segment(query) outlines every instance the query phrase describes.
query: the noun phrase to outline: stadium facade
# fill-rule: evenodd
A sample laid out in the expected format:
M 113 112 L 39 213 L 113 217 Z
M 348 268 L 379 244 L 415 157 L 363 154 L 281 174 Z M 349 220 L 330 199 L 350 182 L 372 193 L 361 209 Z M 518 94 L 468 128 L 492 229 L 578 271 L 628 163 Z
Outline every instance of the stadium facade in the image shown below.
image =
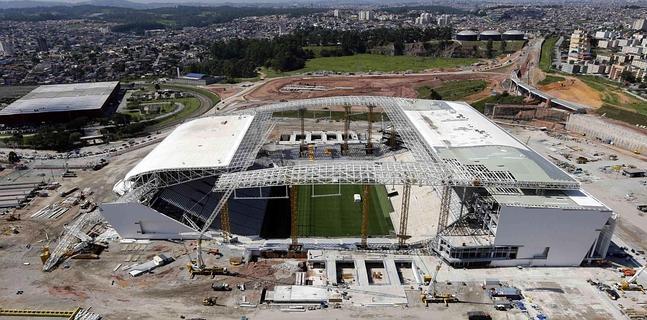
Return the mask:
M 580 188 L 580 183 L 465 103 L 401 98 L 359 96 L 307 99 L 266 105 L 258 108 L 198 119 L 181 125 L 126 175 L 113 189 L 122 196 L 115 202 L 100 206 L 102 214 L 124 238 L 149 239 L 188 239 L 196 236 L 209 216 L 216 214 L 227 204 L 231 213 L 231 233 L 244 236 L 257 247 L 280 243 L 263 239 L 259 231 L 273 198 L 282 198 L 271 191 L 287 187 L 310 185 L 400 185 L 433 187 L 440 199 L 440 208 L 428 208 L 431 224 L 437 226 L 436 235 L 409 245 L 429 247 L 454 266 L 576 266 L 593 260 L 605 258 L 617 220 L 616 214 Z M 379 108 L 387 115 L 392 130 L 411 156 L 411 161 L 396 161 L 387 152 L 371 158 L 332 157 L 313 161 L 317 144 L 311 141 L 309 156 L 302 159 L 268 158 L 263 146 L 279 144 L 267 138 L 273 127 L 272 113 L 281 111 L 340 106 Z M 359 244 L 358 238 L 339 239 L 302 239 L 312 247 L 335 244 L 346 247 Z M 399 237 L 407 234 L 400 228 L 400 235 L 370 240 L 370 244 L 378 246 L 397 246 Z M 209 237 L 219 237 L 221 222 L 216 220 L 210 227 Z M 393 225 L 403 225 L 402 221 L 393 221 Z M 329 141 L 325 148 L 331 150 Z

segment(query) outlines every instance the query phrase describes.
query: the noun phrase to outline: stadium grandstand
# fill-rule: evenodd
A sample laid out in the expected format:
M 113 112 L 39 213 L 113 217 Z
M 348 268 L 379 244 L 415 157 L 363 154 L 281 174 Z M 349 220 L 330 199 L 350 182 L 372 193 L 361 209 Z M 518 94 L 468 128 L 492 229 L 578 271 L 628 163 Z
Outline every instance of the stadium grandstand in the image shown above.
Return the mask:
M 237 241 L 255 250 L 290 250 L 320 248 L 431 249 L 453 266 L 573 266 L 605 258 L 618 215 L 581 189 L 576 180 L 467 104 L 459 102 L 368 96 L 320 98 L 282 102 L 200 118 L 181 125 L 132 169 L 113 189 L 121 196 L 117 201 L 100 205 L 101 213 L 124 239 L 216 239 L 220 241 Z M 317 131 L 306 131 L 305 110 L 329 110 L 330 119 L 315 119 Z M 332 121 L 332 109 L 343 114 L 342 121 Z M 298 115 L 290 119 L 277 119 L 287 114 Z M 280 143 L 297 139 L 300 143 Z M 366 116 L 353 118 L 359 111 Z

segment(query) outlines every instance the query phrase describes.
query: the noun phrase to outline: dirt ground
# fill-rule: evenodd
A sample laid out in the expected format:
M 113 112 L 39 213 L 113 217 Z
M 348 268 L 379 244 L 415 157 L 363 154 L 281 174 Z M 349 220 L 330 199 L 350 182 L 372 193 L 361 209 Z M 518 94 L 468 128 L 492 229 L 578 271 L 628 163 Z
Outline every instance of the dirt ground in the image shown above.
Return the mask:
M 228 98 L 234 95 L 242 90 L 242 88 L 240 85 L 218 84 L 214 84 L 204 87 L 204 88 L 215 94 L 219 96 L 221 100 Z
M 601 107 L 603 103 L 601 94 L 597 91 L 591 88 L 580 80 L 572 77 L 567 77 L 565 81 L 558 82 L 549 84 L 550 85 L 539 86 L 539 89 L 558 98 L 573 102 L 590 106 L 596 108 Z
M 322 77 L 297 77 L 283 78 L 272 80 L 245 95 L 246 99 L 250 101 L 267 101 L 283 99 L 287 100 L 346 95 L 368 95 L 416 98 L 416 88 L 423 86 L 438 87 L 445 81 L 458 80 L 483 79 L 488 81 L 488 87 L 482 92 L 468 97 L 468 102 L 474 101 L 488 95 L 492 89 L 500 91 L 500 83 L 506 76 L 496 73 L 480 73 L 466 74 L 455 73 L 449 74 L 403 75 L 393 75 L 362 77 L 346 76 Z M 280 90 L 289 85 L 309 85 L 326 87 L 325 91 L 284 92 Z

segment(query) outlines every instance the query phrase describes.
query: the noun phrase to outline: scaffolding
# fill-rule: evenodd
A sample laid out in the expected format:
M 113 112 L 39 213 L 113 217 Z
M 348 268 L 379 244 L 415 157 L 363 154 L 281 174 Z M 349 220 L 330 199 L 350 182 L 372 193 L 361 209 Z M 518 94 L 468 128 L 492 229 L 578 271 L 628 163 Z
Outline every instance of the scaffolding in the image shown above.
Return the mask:
M 482 187 L 504 187 L 528 189 L 549 189 L 566 190 L 577 189 L 578 183 L 558 182 L 548 185 L 540 182 L 530 181 L 518 181 L 505 172 L 490 171 L 486 172 L 473 171 L 471 175 L 463 175 L 463 178 L 454 176 L 446 167 L 439 163 L 405 162 L 349 161 L 345 160 L 337 161 L 323 160 L 314 163 L 237 172 L 224 174 L 220 176 L 215 185 L 213 190 L 218 192 L 232 188 L 248 188 L 293 185 L 320 185 L 331 184 L 354 185 L 358 184 L 381 185 L 401 185 L 409 183 L 422 186 Z

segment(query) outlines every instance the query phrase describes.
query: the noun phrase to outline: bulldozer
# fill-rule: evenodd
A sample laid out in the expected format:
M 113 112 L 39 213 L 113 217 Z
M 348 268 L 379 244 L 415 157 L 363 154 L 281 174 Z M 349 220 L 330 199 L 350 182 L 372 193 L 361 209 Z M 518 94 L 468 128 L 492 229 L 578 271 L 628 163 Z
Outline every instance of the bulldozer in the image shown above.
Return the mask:
M 447 306 L 451 303 L 459 302 L 458 298 L 454 295 L 447 293 L 438 293 L 436 283 L 437 285 L 437 277 L 438 273 L 441 268 L 441 263 L 436 268 L 433 276 L 430 283 L 427 291 L 421 295 L 421 300 L 427 307 L 429 303 L 445 303 L 445 306 Z

